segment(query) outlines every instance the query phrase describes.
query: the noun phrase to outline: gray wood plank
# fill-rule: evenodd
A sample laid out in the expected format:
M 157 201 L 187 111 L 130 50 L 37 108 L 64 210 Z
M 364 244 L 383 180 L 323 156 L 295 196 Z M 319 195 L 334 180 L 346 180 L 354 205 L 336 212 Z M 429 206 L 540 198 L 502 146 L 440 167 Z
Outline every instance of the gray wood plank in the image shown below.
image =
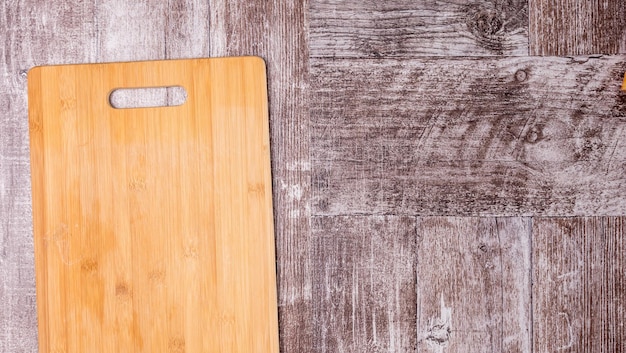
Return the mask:
M 415 1 L 397 0 L 384 1 L 370 0 L 312 0 L 310 9 L 311 55 L 315 57 L 369 58 L 384 57 L 410 58 L 415 56 L 520 55 L 528 55 L 528 0 L 522 0 L 419 0 Z
M 314 274 L 314 327 L 316 347 L 313 351 L 322 353 L 335 352 L 410 352 L 416 349 L 416 330 L 415 253 L 416 249 L 415 220 L 409 217 L 379 216 L 363 217 L 351 216 L 347 217 L 314 217 L 312 221 L 312 232 L 314 236 L 313 264 Z
M 210 52 L 212 56 L 236 55 L 257 55 L 265 58 L 267 67 L 270 120 L 271 147 L 278 277 L 280 346 L 282 352 L 310 352 L 316 343 L 312 340 L 311 303 L 312 288 L 310 251 L 311 241 L 309 221 L 310 209 L 309 204 L 310 192 L 309 126 L 307 81 L 308 77 L 308 42 L 305 14 L 309 4 L 306 0 L 291 1 L 220 1 L 211 3 L 211 16 L 210 20 L 211 42 Z
M 626 328 L 624 321 L 626 314 L 626 225 L 624 217 L 591 217 L 589 218 L 536 218 L 533 225 L 533 288 L 534 348 L 538 352 L 626 352 Z
M 622 0 L 600 0 L 590 1 L 568 0 L 529 0 L 529 43 L 531 55 L 574 55 L 613 54 L 626 53 L 626 3 Z
M 136 1 L 112 0 L 104 0 L 98 2 L 94 9 L 94 15 L 93 20 L 97 29 L 94 37 L 88 39 L 94 42 L 96 46 L 92 62 L 106 62 L 166 59 L 166 43 L 165 39 L 166 27 L 166 13 L 168 9 L 167 2 L 152 2 L 144 0 Z
M 359 214 L 460 215 L 603 215 L 622 214 L 626 209 L 626 146 L 623 142 L 626 126 L 626 93 L 619 90 L 626 67 L 626 56 L 573 59 L 554 57 L 386 60 L 348 60 L 316 59 L 312 61 L 312 95 L 311 100 L 313 213 L 320 215 Z
M 417 221 L 417 317 L 418 352 L 531 352 L 530 245 L 531 218 L 490 218 L 419 217 Z
M 210 32 L 211 5 L 212 1 L 202 0 L 169 0 L 166 13 L 165 36 L 165 56 L 169 59 L 198 58 L 209 57 L 211 52 L 211 42 L 216 40 L 217 35 Z

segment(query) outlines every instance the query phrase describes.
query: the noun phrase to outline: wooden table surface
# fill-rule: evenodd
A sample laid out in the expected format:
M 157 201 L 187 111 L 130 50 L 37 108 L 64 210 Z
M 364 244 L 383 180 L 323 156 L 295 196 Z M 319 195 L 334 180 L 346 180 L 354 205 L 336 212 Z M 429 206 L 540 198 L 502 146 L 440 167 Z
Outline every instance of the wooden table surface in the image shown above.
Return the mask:
M 626 3 L 621 0 L 440 0 L 150 1 L 10 0 L 0 3 L 0 190 L 0 353 L 37 352 L 37 341 L 26 85 L 27 70 L 36 65 L 247 55 L 264 56 L 268 70 L 281 351 L 289 352 L 626 352 L 626 167 L 626 92 L 620 92 L 626 65 Z

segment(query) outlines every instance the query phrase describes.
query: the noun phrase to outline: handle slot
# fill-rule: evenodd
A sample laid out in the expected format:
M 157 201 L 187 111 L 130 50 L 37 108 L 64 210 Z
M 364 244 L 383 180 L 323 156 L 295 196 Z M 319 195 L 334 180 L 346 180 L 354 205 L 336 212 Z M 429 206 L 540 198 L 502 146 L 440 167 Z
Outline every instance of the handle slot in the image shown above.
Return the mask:
M 119 88 L 112 90 L 108 97 L 109 103 L 114 109 L 125 109 L 148 108 L 180 106 L 186 102 L 188 97 L 187 92 L 182 86 L 163 86 L 164 87 Z

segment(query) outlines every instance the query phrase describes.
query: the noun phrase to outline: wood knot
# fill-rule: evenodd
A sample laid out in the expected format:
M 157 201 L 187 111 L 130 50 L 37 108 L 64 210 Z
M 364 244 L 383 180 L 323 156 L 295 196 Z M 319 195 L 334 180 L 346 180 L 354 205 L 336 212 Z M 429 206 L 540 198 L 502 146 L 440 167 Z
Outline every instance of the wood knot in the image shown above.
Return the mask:
M 248 186 L 248 192 L 251 193 L 255 194 L 264 195 L 265 187 L 266 186 L 262 183 L 249 183 Z
M 535 125 L 529 130 L 525 136 L 525 141 L 529 143 L 534 144 L 542 140 L 543 138 L 543 126 L 539 125 Z
M 446 346 L 450 338 L 451 330 L 449 326 L 445 324 L 436 324 L 430 327 L 426 340 L 440 346 Z
M 527 80 L 528 75 L 526 71 L 521 69 L 519 70 L 517 70 L 515 74 L 515 80 L 518 82 L 523 82 Z
M 168 352 L 173 353 L 184 353 L 185 351 L 185 340 L 182 338 L 171 338 L 168 343 Z
M 512 49 L 512 44 L 507 42 L 507 38 L 519 28 L 528 21 L 519 13 L 524 12 L 514 6 L 497 6 L 488 2 L 480 2 L 467 5 L 466 12 L 466 24 L 468 29 L 472 34 L 476 40 L 478 45 L 497 54 L 504 54 L 504 51 Z
M 68 111 L 75 110 L 77 102 L 75 97 L 61 97 L 60 103 L 61 107 L 61 111 Z
M 187 258 L 194 259 L 198 257 L 198 250 L 197 246 L 192 244 L 193 245 L 186 245 L 184 248 L 184 257 Z
M 468 29 L 472 34 L 476 40 L 478 45 L 484 48 L 497 53 L 498 54 L 503 54 L 504 50 L 503 23 L 499 13 L 488 9 L 482 8 L 476 5 L 472 5 L 468 10 L 467 25 Z
M 42 127 L 40 122 L 38 121 L 40 118 L 36 119 L 38 120 L 33 119 L 29 119 L 29 129 L 31 133 L 37 132 L 41 132 L 42 131 Z
M 606 146 L 604 145 L 603 140 L 602 132 L 601 128 L 589 129 L 591 130 L 584 131 L 582 138 L 578 138 L 576 141 L 576 150 L 574 156 L 576 160 L 587 160 L 600 159 L 606 150 Z
M 160 268 L 158 268 L 149 272 L 148 276 L 151 282 L 155 284 L 162 284 L 165 278 L 165 270 Z
M 146 188 L 146 182 L 144 179 L 140 178 L 132 178 L 129 183 L 127 187 L 131 190 L 139 191 L 137 190 L 145 190 Z
M 118 298 L 123 299 L 127 299 L 131 298 L 131 293 L 126 283 L 117 283 L 115 289 L 115 294 Z
M 330 208 L 330 204 L 328 200 L 326 199 L 322 199 L 317 202 L 317 207 L 319 211 L 325 212 L 329 210 Z
M 480 35 L 484 37 L 488 37 L 493 36 L 497 34 L 502 30 L 503 24 L 502 20 L 495 13 L 483 12 L 478 12 L 472 20 L 474 30 Z
M 92 259 L 86 259 L 81 262 L 81 271 L 82 271 L 87 274 L 92 274 L 98 271 L 98 263 L 96 260 Z

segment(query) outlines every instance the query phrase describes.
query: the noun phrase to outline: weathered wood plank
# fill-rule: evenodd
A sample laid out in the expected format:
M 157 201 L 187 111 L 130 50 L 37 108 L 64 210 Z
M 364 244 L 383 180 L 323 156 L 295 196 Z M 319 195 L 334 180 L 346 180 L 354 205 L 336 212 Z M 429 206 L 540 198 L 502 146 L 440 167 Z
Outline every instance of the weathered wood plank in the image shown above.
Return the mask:
M 620 91 L 621 78 L 626 68 L 626 57 L 609 57 L 584 60 L 529 57 L 525 58 L 428 59 L 407 61 L 397 60 L 339 60 L 317 59 L 312 62 L 312 118 L 313 212 L 318 215 L 365 214 L 478 215 L 606 215 L 623 213 L 626 208 L 626 146 L 623 142 L 626 126 L 626 93 Z
M 626 328 L 624 321 L 626 314 L 626 225 L 624 217 L 594 217 L 592 218 L 536 218 L 533 225 L 533 285 L 534 351 L 540 352 L 626 352 Z
M 209 57 L 211 44 L 215 37 L 210 31 L 211 6 L 212 1 L 200 0 L 169 0 L 166 13 L 165 38 L 165 56 L 169 59 L 190 58 Z
M 266 59 L 268 74 L 268 89 L 270 112 L 271 144 L 277 259 L 281 352 L 309 352 L 317 342 L 312 341 L 311 302 L 311 266 L 310 259 L 311 243 L 309 221 L 310 209 L 309 204 L 310 194 L 309 127 L 307 89 L 308 69 L 308 43 L 305 13 L 308 7 L 308 0 L 291 1 L 218 1 L 211 3 L 211 16 L 210 20 L 211 42 L 210 52 L 212 56 L 239 55 L 258 55 Z
M 417 264 L 418 352 L 531 352 L 530 249 L 530 239 L 531 223 L 530 218 L 475 218 L 426 217 L 417 219 Z
M 600 0 L 590 1 L 568 0 L 529 0 L 529 42 L 531 55 L 581 55 L 626 53 L 626 3 L 622 0 Z
M 384 57 L 410 58 L 415 56 L 520 55 L 528 55 L 528 0 L 476 0 L 472 1 L 460 0 L 420 0 L 416 1 L 396 0 L 387 1 L 367 0 L 346 1 L 342 0 L 312 0 L 310 9 L 311 55 L 315 57 L 344 57 L 351 58 Z
M 134 1 L 114 0 L 103 0 L 95 7 L 93 20 L 97 28 L 95 42 L 97 46 L 92 61 L 99 62 L 134 61 L 139 60 L 166 59 L 166 44 L 165 37 L 167 21 L 166 20 L 167 2 Z
M 349 217 L 315 217 L 312 221 L 312 232 L 314 236 L 313 264 L 314 276 L 314 327 L 316 347 L 314 352 L 410 352 L 416 350 L 416 312 L 415 253 L 416 249 L 415 220 L 409 217 L 379 216 L 363 217 L 353 216 Z

